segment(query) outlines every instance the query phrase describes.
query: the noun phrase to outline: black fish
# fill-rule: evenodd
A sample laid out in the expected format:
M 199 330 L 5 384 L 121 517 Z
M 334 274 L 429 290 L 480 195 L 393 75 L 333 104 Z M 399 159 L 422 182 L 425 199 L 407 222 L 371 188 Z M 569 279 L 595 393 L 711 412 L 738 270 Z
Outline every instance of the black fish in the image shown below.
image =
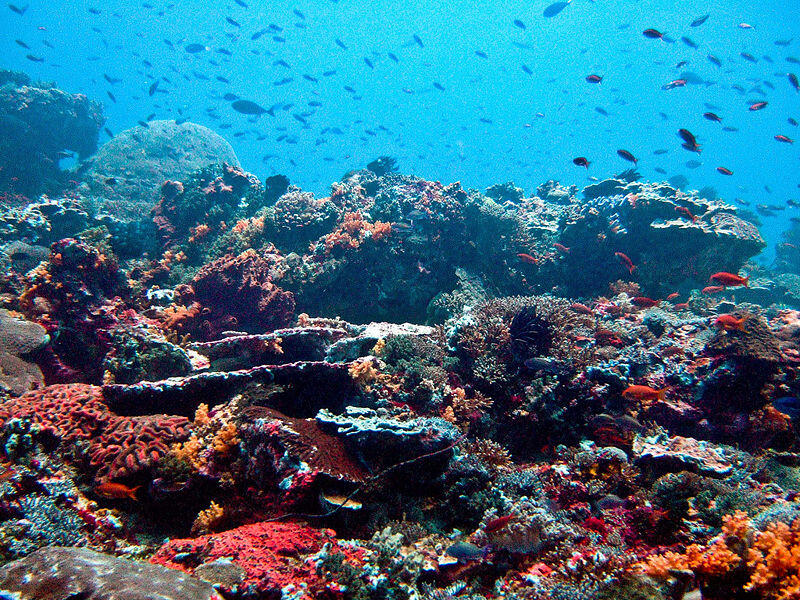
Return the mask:
M 226 17 L 226 21 L 233 26 L 239 28 L 241 27 L 240 23 L 239 23 L 230 17 Z
M 681 145 L 687 150 L 700 153 L 700 147 L 697 142 L 695 136 L 688 130 L 683 128 L 678 130 L 678 134 L 685 143 Z
M 158 79 L 149 87 L 148 94 L 148 95 L 152 97 L 158 90 L 158 85 L 159 81 Z
M 706 22 L 710 15 L 706 14 L 702 16 L 697 18 L 690 23 L 691 28 L 692 27 L 697 27 L 701 25 Z
M 557 15 L 565 8 L 570 4 L 571 0 L 567 0 L 554 3 L 546 7 L 542 13 L 543 17 L 547 18 L 551 18 Z
M 524 360 L 524 366 L 526 370 L 533 374 L 542 374 L 554 376 L 560 376 L 568 374 L 570 370 L 567 364 L 550 358 L 539 357 L 535 357 Z
M 627 161 L 637 164 L 638 160 L 632 153 L 628 151 L 623 149 L 618 149 L 617 153 L 620 157 Z
M 516 18 L 513 22 L 514 25 L 523 30 L 527 29 L 526 28 L 526 25 L 521 20 L 517 19 Z
M 13 11 L 15 13 L 20 15 L 24 15 L 27 10 L 29 5 L 25 5 L 24 7 L 19 7 L 15 5 L 11 4 L 8 4 L 9 9 Z
M 394 54 L 390 52 L 388 52 L 387 55 L 393 62 L 398 63 L 399 63 L 399 61 L 398 57 Z
M 533 75 L 533 71 L 526 65 L 524 63 L 521 67 L 524 72 L 529 75 Z
M 336 38 L 335 41 L 336 44 L 341 48 L 345 50 L 347 50 L 347 46 L 338 38 Z
M 117 101 L 114 95 L 109 91 L 107 91 L 108 98 L 109 97 L 112 101 L 112 102 L 116 103 Z
M 207 47 L 201 44 L 197 43 L 193 43 L 185 46 L 185 51 L 191 54 L 195 54 L 207 50 Z
M 29 60 L 33 62 L 43 63 L 44 62 L 44 58 L 29 54 L 25 57 Z
M 239 99 L 233 102 L 230 106 L 237 112 L 248 115 L 261 115 L 268 111 L 253 101 Z
M 488 59 L 488 57 L 486 53 L 482 51 L 476 49 L 475 54 L 479 57 L 484 59 Z
M 419 35 L 415 34 L 412 37 L 414 41 L 420 48 L 421 48 L 425 47 Z
M 18 39 L 14 41 L 23 48 L 30 50 L 30 47 L 23 41 Z
M 374 69 L 374 65 L 371 60 L 367 57 L 363 57 L 365 58 L 363 59 L 365 63 L 369 68 Z
M 721 62 L 718 58 L 713 55 L 709 54 L 707 57 L 709 61 L 713 64 L 718 67 L 721 67 Z
M 790 83 L 795 90 L 796 92 L 800 91 L 800 83 L 798 82 L 798 78 L 796 74 L 792 73 L 788 73 L 787 76 L 789 80 Z

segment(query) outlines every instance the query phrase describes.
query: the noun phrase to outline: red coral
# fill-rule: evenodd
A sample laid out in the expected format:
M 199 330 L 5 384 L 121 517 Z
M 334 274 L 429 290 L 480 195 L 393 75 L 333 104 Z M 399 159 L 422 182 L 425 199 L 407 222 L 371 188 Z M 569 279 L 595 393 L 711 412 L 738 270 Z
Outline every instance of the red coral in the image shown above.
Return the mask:
M 201 557 L 200 563 L 227 557 L 246 571 L 246 577 L 240 588 L 248 588 L 257 592 L 259 597 L 281 597 L 281 591 L 294 586 L 295 592 L 303 594 L 294 597 L 306 599 L 327 597 L 326 591 L 336 589 L 336 585 L 324 580 L 308 557 L 320 551 L 326 542 L 334 545 L 330 552 L 338 551 L 346 554 L 347 558 L 357 564 L 361 563 L 356 552 L 339 547 L 332 530 L 318 530 L 302 524 L 290 522 L 259 522 L 224 532 L 191 539 L 178 539 L 167 542 L 151 559 L 153 563 L 188 572 L 194 571 L 184 563 L 175 560 L 176 554 L 189 553 Z
M 187 439 L 190 433 L 190 422 L 182 417 L 158 415 L 134 417 L 121 417 L 111 412 L 103 401 L 100 387 L 82 384 L 65 384 L 45 387 L 0 404 L 0 425 L 13 418 L 29 419 L 60 440 L 60 448 L 65 451 L 74 450 L 76 441 L 87 444 L 81 455 L 97 482 L 127 477 L 148 469 L 168 451 L 169 445 Z
M 275 285 L 272 280 L 272 270 L 279 257 L 277 253 L 268 255 L 268 260 L 251 249 L 237 256 L 227 255 L 204 266 L 198 273 L 192 282 L 196 300 L 210 311 L 206 317 L 206 337 L 213 337 L 223 330 L 235 328 L 257 333 L 287 326 L 292 320 L 295 307 L 294 294 Z

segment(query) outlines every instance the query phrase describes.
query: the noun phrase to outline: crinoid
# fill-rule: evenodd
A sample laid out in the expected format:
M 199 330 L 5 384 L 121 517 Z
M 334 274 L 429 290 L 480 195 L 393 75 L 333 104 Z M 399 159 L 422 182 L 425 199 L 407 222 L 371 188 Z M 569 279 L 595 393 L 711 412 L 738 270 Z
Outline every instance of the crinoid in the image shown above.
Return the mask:
M 552 326 L 546 319 L 539 315 L 536 306 L 525 306 L 519 310 L 512 320 L 509 331 L 512 352 L 516 358 L 523 360 L 528 357 L 546 354 L 552 348 L 554 340 L 554 334 Z

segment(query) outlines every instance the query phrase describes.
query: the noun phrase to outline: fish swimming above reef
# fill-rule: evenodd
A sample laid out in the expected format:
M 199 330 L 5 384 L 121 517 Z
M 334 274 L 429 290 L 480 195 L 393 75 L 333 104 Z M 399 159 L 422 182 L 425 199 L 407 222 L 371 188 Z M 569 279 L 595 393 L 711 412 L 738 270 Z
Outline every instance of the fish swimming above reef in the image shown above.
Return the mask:
M 238 112 L 247 115 L 261 115 L 267 113 L 268 111 L 256 103 L 248 100 L 239 99 L 232 102 L 231 107 Z

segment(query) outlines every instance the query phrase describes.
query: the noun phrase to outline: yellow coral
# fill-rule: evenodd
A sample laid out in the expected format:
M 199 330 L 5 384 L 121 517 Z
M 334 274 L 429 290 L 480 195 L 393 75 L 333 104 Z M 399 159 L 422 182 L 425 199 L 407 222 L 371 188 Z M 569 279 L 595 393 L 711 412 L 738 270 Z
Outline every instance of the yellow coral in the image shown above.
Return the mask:
M 224 515 L 224 509 L 213 501 L 212 501 L 208 509 L 205 509 L 199 512 L 191 528 L 192 533 L 196 535 L 211 532 L 216 525 L 220 523 Z
M 226 454 L 235 446 L 240 442 L 236 426 L 232 423 L 228 423 L 219 430 L 215 435 L 212 441 L 212 447 L 215 452 L 221 454 Z

